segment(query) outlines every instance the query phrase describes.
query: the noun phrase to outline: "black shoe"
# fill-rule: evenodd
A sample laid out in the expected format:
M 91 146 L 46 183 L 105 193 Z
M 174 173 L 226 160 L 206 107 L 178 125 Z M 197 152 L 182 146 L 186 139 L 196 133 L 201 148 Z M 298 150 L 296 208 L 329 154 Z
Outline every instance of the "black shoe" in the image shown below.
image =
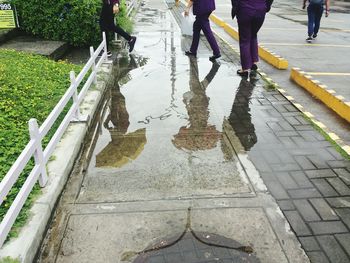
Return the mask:
M 309 43 L 312 43 L 313 38 L 310 36 L 305 40 Z
M 219 55 L 214 55 L 210 57 L 209 58 L 210 61 L 212 62 L 217 61 L 215 60 L 221 57 L 221 54 L 217 54 Z
M 312 39 L 316 39 L 317 38 L 317 34 L 313 34 L 312 37 Z
M 256 64 L 253 64 L 251 67 L 252 72 L 253 71 L 257 71 L 258 67 Z
M 197 54 L 190 51 L 185 51 L 185 55 L 187 56 L 191 56 L 196 57 L 197 55 Z
M 239 76 L 248 78 L 249 74 L 249 72 L 248 71 L 244 71 L 240 69 L 236 71 L 238 72 L 237 73 Z
M 134 48 L 137 38 L 134 36 L 130 38 L 132 39 L 128 42 L 129 44 L 129 52 L 132 52 Z

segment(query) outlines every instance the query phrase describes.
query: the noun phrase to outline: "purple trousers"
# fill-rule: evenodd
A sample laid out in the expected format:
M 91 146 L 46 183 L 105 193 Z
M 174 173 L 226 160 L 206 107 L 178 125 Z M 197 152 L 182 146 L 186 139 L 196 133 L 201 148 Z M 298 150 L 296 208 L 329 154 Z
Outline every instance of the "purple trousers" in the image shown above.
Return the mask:
M 239 39 L 240 53 L 242 69 L 247 70 L 251 68 L 254 62 L 259 62 L 258 51 L 258 45 L 257 34 L 259 30 L 263 24 L 265 18 L 266 10 L 257 10 L 246 8 L 240 8 L 239 13 L 238 11 L 237 17 L 239 33 Z
M 197 53 L 198 45 L 199 45 L 200 35 L 201 30 L 203 30 L 203 32 L 210 45 L 214 55 L 215 56 L 220 54 L 220 51 L 218 45 L 214 36 L 211 30 L 211 29 L 209 21 L 209 17 L 211 13 L 207 13 L 209 14 L 201 15 L 196 15 L 196 17 L 195 21 L 193 25 L 193 33 L 192 44 L 190 50 L 193 53 Z

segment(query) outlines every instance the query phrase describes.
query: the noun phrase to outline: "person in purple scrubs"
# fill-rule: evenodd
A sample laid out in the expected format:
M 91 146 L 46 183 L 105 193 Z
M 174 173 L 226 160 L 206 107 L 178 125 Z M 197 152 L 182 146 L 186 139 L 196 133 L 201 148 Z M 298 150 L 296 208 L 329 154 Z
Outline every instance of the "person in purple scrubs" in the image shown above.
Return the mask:
M 187 7 L 185 11 L 185 15 L 187 16 L 191 7 L 193 6 L 193 13 L 196 17 L 195 21 L 193 25 L 193 37 L 191 46 L 189 51 L 184 52 L 188 56 L 192 56 L 196 57 L 199 44 L 200 36 L 200 31 L 202 30 L 211 47 L 213 51 L 213 55 L 208 59 L 213 62 L 221 56 L 220 52 L 219 47 L 213 34 L 210 26 L 209 19 L 210 14 L 215 10 L 215 0 L 190 0 Z
M 232 19 L 237 16 L 238 27 L 239 33 L 239 40 L 241 63 L 242 68 L 237 71 L 237 74 L 241 76 L 248 77 L 250 71 L 254 71 L 258 70 L 257 63 L 259 61 L 258 52 L 258 47 L 257 34 L 263 24 L 265 17 L 266 13 L 270 11 L 273 0 L 231 0 L 232 6 L 232 12 L 231 10 Z

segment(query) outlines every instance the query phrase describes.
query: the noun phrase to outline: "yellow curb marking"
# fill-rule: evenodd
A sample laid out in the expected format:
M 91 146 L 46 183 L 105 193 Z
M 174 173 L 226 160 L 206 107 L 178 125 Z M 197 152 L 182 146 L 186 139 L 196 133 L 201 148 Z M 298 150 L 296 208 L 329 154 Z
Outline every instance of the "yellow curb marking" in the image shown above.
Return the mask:
M 315 116 L 309 112 L 304 112 L 304 113 L 307 117 L 312 118 Z
M 260 45 L 258 46 L 259 50 L 258 51 L 261 58 L 270 64 L 279 69 L 287 69 L 288 67 L 288 61 L 282 57 L 278 56 L 271 52 L 267 49 Z M 223 27 L 221 24 L 217 24 L 225 29 L 223 30 L 230 35 L 233 38 L 238 41 L 239 39 L 239 35 L 236 29 L 235 29 L 230 25 L 226 23 L 225 22 Z
M 340 139 L 335 133 L 328 133 L 328 135 L 332 140 L 336 141 Z
M 225 20 L 223 20 L 217 16 L 213 14 L 210 16 L 210 19 L 216 24 L 221 27 L 224 27 L 226 23 L 223 21 Z
M 350 48 L 350 45 L 344 45 L 326 44 L 310 44 L 304 43 L 306 44 L 300 43 L 267 43 L 263 42 L 265 43 L 261 43 L 261 45 L 265 45 L 282 46 L 308 46 L 325 47 L 333 47 L 346 48 Z
M 350 154 L 350 146 L 343 146 L 342 148 L 349 156 Z
M 310 75 L 321 76 L 350 76 L 350 73 L 345 73 L 329 72 L 308 72 L 306 73 Z
M 350 122 L 350 103 L 344 102 L 344 97 L 338 95 L 333 91 L 328 90 L 322 87 L 324 85 L 320 85 L 311 79 L 310 76 L 303 74 L 303 72 L 295 68 L 291 70 L 290 78 L 299 85 L 309 92 L 314 96 L 320 100 L 327 106 L 334 111 L 341 117 Z

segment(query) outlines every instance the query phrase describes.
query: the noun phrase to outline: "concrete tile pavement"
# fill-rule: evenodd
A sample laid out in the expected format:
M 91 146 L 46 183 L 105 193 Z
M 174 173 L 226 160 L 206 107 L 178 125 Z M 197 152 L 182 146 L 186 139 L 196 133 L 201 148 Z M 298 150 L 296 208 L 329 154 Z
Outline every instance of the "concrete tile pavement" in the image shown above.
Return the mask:
M 347 86 L 349 63 L 348 59 L 344 55 L 350 48 L 349 44 L 350 33 L 349 14 L 343 13 L 333 13 L 327 18 L 323 17 L 321 23 L 321 30 L 318 38 L 316 42 L 310 45 L 305 42 L 307 16 L 295 2 L 285 1 L 279 1 L 274 3 L 272 10 L 267 16 L 264 24 L 259 34 L 259 42 L 272 51 L 285 58 L 289 61 L 289 68 L 298 67 L 307 72 L 314 78 L 321 81 L 321 83 L 327 85 L 329 89 L 335 90 L 337 95 L 342 95 L 346 100 L 350 100 L 350 94 Z M 289 93 L 296 101 L 302 105 L 316 117 L 320 121 L 341 137 L 346 144 L 350 145 L 350 131 L 349 124 L 341 118 L 337 117 L 333 112 L 316 100 L 309 94 L 289 80 L 290 74 L 288 69 L 286 72 L 275 70 L 265 63 L 261 63 L 261 69 Z M 236 20 L 232 21 L 230 14 L 230 1 L 219 1 L 217 5 L 216 15 L 235 28 L 237 28 Z M 231 44 L 238 48 L 237 42 L 227 38 L 223 32 L 217 29 L 221 36 Z
M 307 262 L 280 213 L 280 208 L 312 262 L 348 262 L 350 254 L 349 247 L 349 214 L 350 200 L 348 196 L 350 177 L 350 163 L 335 151 L 331 144 L 322 137 L 292 104 L 277 91 L 266 88 L 266 84 L 258 77 L 248 81 L 235 76 L 238 56 L 226 42 L 219 41 L 223 56 L 219 71 L 204 95 L 191 86 L 188 94 L 188 68 L 199 79 L 205 79 L 205 74 L 212 66 L 208 60 L 209 54 L 206 41 L 202 41 L 198 60 L 199 72 L 193 69 L 194 61 L 183 56 L 182 46 L 188 46 L 190 39 L 181 39 L 179 31 L 161 2 L 149 0 L 143 8 L 136 23 L 136 29 L 139 39 L 138 56 L 147 58 L 147 63 L 131 72 L 126 83 L 122 85 L 118 96 L 123 98 L 128 110 L 131 131 L 145 127 L 150 134 L 141 155 L 134 159 L 125 167 L 96 168 L 94 156 L 86 174 L 74 173 L 60 204 L 41 255 L 40 262 L 73 262 L 78 259 L 83 262 L 111 262 L 121 258 L 131 263 L 136 254 L 164 237 L 180 233 L 184 228 L 187 208 L 192 206 L 191 225 L 199 231 L 207 231 L 232 238 L 243 244 L 251 244 L 260 262 Z M 172 140 L 182 127 L 191 127 L 194 120 L 203 120 L 203 115 L 209 125 L 214 125 L 222 137 L 214 148 L 200 151 L 187 151 L 188 144 L 183 144 L 181 149 L 172 146 Z M 104 117 L 99 140 L 96 144 L 95 153 L 101 152 L 113 135 L 108 128 L 111 124 Z M 227 194 L 225 188 L 215 183 L 228 174 L 241 183 L 229 187 L 238 193 L 242 190 L 246 191 L 246 196 L 234 196 Z M 196 193 L 191 197 L 180 192 L 170 198 L 163 198 L 178 187 L 183 190 L 194 182 L 201 187 L 202 194 Z M 213 165 L 215 173 L 203 171 L 198 174 L 199 167 L 206 163 Z M 181 7 L 171 9 L 176 20 L 180 22 Z M 148 178 L 149 173 L 160 180 L 146 180 L 146 185 L 140 188 L 140 182 Z M 171 107 L 166 109 L 166 115 L 160 114 L 170 97 Z M 138 166 L 145 176 L 132 176 Z M 210 138 L 194 137 L 208 145 Z M 165 255 L 153 259 L 168 262 Z M 260 175 L 266 185 L 268 192 L 259 180 Z M 220 187 L 211 193 L 211 185 Z M 151 50 L 151 46 L 158 49 L 157 55 Z M 113 108 L 108 108 L 105 113 L 113 112 Z M 121 176 L 123 169 L 129 172 Z M 187 262 L 196 262 L 193 257 Z M 203 255 L 211 256 L 203 250 Z M 95 181 L 89 184 L 92 177 Z

